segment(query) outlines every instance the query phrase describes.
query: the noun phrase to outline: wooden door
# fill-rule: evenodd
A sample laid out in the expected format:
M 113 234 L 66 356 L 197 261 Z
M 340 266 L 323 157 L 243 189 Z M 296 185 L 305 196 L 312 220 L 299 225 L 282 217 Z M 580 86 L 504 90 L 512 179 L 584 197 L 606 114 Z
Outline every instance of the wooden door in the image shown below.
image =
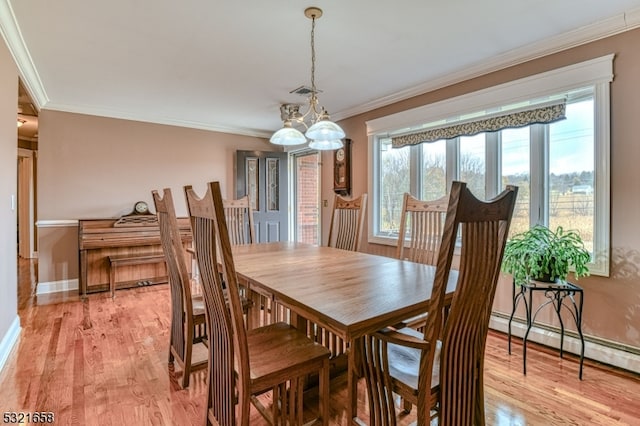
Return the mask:
M 254 211 L 255 232 L 257 243 L 266 242 L 287 241 L 288 234 L 288 153 L 281 152 L 237 151 L 236 186 L 236 199 L 248 194 Z

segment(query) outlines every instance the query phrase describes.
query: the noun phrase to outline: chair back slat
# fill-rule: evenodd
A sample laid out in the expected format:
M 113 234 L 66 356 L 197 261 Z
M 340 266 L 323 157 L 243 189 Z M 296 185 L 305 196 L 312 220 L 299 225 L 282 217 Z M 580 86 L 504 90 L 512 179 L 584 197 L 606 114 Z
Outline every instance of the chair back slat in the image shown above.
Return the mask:
M 200 199 L 190 186 L 185 187 L 185 193 L 189 210 L 196 254 L 206 308 L 210 339 L 209 348 L 209 395 L 210 413 L 220 425 L 228 426 L 235 425 L 239 417 L 244 424 L 248 417 L 250 392 L 249 385 L 249 364 L 247 340 L 238 288 L 237 277 L 231 251 L 231 244 L 225 218 L 219 183 L 213 182 L 208 185 L 207 193 Z M 236 413 L 236 401 L 240 411 Z M 223 280 L 227 287 L 223 289 Z
M 186 354 L 186 342 L 190 342 L 192 338 L 192 328 L 184 326 L 185 318 L 192 318 L 193 310 L 191 299 L 191 290 L 189 274 L 186 263 L 171 190 L 166 188 L 161 196 L 156 190 L 152 191 L 160 231 L 161 243 L 166 263 L 171 295 L 172 310 L 171 333 L 171 344 L 182 362 L 191 354 Z
M 365 193 L 359 197 L 351 200 L 346 199 L 336 195 L 334 201 L 334 206 L 332 214 L 329 235 L 329 246 L 345 250 L 355 251 L 359 251 L 366 210 L 367 194 Z

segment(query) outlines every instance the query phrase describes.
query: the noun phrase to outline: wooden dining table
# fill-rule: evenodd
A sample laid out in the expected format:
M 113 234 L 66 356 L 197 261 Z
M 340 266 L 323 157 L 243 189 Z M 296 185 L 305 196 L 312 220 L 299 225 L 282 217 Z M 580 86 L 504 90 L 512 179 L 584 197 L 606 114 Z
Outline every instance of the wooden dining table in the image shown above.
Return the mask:
M 341 337 L 352 349 L 357 339 L 367 334 L 395 324 L 426 311 L 435 275 L 435 267 L 388 257 L 293 242 L 277 242 L 233 247 L 233 252 L 238 278 L 248 291 L 266 295 L 276 303 L 290 310 L 290 319 L 293 325 L 303 326 L 309 321 Z M 347 406 L 348 418 L 357 421 L 357 367 L 355 350 L 348 350 L 348 393 L 350 400 Z M 446 293 L 452 296 L 457 280 L 457 271 L 451 271 Z

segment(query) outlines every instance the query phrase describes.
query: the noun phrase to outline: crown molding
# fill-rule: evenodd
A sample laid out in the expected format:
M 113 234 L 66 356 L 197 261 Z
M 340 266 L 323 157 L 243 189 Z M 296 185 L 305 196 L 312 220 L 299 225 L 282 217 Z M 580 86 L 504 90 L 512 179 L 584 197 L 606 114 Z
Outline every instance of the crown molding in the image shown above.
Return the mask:
M 458 72 L 451 73 L 424 83 L 352 108 L 332 113 L 332 118 L 336 121 L 344 119 L 439 89 L 542 57 L 618 34 L 640 27 L 640 8 L 631 11 L 548 39 L 521 47 L 479 63 Z
M 0 0 L 0 31 L 17 66 L 19 74 L 24 85 L 38 110 L 42 108 L 49 100 L 41 80 L 17 24 L 13 10 L 8 0 Z
M 268 139 L 271 136 L 272 132 L 256 129 L 227 126 L 223 126 L 216 124 L 185 120 L 178 120 L 165 117 L 159 117 L 141 114 L 133 114 L 123 111 L 87 106 L 69 105 L 49 102 L 44 109 L 51 110 L 119 119 L 144 122 L 158 124 L 190 128 L 231 134 L 248 136 Z

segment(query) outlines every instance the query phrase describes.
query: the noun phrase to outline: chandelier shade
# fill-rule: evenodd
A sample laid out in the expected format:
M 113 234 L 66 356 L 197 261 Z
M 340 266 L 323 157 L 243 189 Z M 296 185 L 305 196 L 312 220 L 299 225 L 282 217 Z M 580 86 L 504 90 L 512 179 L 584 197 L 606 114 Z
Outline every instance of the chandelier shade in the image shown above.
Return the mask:
M 290 104 L 282 104 L 280 108 L 283 127 L 272 135 L 269 142 L 279 145 L 300 145 L 310 140 L 309 147 L 320 150 L 331 150 L 341 148 L 343 144 L 341 139 L 345 137 L 345 132 L 335 123 L 331 121 L 329 115 L 323 107 L 318 110 L 318 91 L 315 85 L 315 21 L 322 16 L 322 10 L 315 7 L 310 7 L 305 10 L 305 16 L 312 20 L 311 39 L 311 86 L 308 102 L 308 109 L 303 115 L 299 110 L 302 105 Z M 304 128 L 306 130 L 304 134 L 294 127 Z
M 298 130 L 292 127 L 285 124 L 285 126 L 273 134 L 270 139 L 270 142 L 274 144 L 287 146 L 294 145 L 299 145 L 307 142 L 307 140 L 304 134 L 303 134 Z
M 336 139 L 332 140 L 311 140 L 309 144 L 310 148 L 318 150 L 333 150 L 338 149 L 343 147 L 343 143 L 341 139 Z
M 314 124 L 305 132 L 305 136 L 312 140 L 324 141 L 329 140 L 341 139 L 345 137 L 344 131 L 336 124 L 330 121 L 326 120 L 320 120 Z

